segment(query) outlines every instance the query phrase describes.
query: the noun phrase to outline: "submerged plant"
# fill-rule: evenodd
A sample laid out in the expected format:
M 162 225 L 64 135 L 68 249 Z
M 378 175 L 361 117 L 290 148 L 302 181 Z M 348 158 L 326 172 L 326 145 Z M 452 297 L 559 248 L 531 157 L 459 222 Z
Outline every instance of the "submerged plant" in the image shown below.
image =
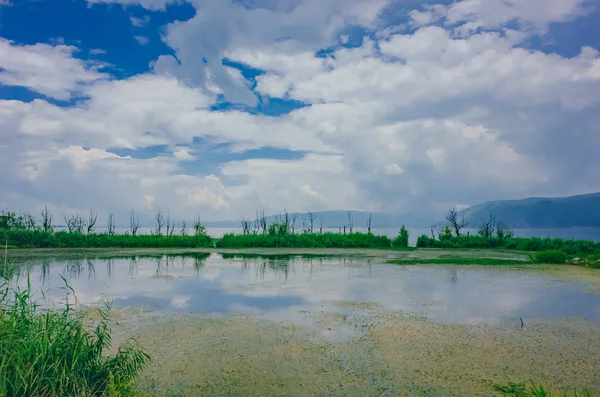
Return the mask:
M 0 395 L 8 397 L 19 396 L 118 396 L 133 394 L 132 382 L 149 360 L 149 356 L 133 342 L 129 342 L 119 347 L 116 353 L 112 356 L 105 353 L 111 347 L 111 322 L 108 316 L 110 305 L 100 310 L 101 320 L 92 330 L 87 328 L 84 315 L 68 303 L 72 289 L 66 285 L 67 296 L 60 309 L 41 309 L 34 299 L 29 282 L 24 290 L 12 288 L 6 280 L 0 287 Z

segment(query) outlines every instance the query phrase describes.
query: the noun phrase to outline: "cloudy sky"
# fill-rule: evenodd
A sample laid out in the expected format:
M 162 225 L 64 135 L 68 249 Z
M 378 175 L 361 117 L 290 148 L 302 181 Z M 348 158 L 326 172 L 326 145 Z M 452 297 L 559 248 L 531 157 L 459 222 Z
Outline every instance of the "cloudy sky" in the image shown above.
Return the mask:
M 465 206 L 492 199 L 569 195 L 600 191 L 600 2 L 596 0 L 459 0 L 453 1 L 373 0 L 0 0 L 0 207 L 37 213 L 47 204 L 56 215 L 77 211 L 124 214 L 134 209 L 145 217 L 159 209 L 186 220 L 199 211 L 205 220 L 233 219 L 263 209 L 267 212 L 339 209 L 382 210 L 438 215 L 451 205 Z

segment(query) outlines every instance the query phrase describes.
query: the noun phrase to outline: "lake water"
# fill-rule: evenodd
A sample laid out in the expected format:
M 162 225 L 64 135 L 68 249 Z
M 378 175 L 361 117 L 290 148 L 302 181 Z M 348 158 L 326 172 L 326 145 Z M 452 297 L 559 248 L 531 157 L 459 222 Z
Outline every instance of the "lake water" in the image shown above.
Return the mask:
M 353 305 L 366 302 L 384 310 L 399 311 L 446 322 L 475 323 L 519 322 L 519 319 L 580 317 L 600 322 L 600 296 L 591 284 L 576 278 L 567 278 L 528 268 L 469 266 L 403 266 L 384 264 L 385 258 L 369 257 L 288 256 L 264 257 L 212 253 L 188 255 L 133 255 L 125 257 L 102 258 L 82 254 L 78 256 L 37 258 L 31 262 L 22 258 L 22 283 L 28 271 L 34 289 L 44 289 L 51 300 L 64 296 L 62 275 L 74 290 L 80 303 L 87 305 L 95 304 L 104 299 L 112 301 L 117 307 L 134 307 L 163 312 L 192 313 L 207 315 L 247 314 L 262 318 L 302 322 L 306 312 L 347 313 Z

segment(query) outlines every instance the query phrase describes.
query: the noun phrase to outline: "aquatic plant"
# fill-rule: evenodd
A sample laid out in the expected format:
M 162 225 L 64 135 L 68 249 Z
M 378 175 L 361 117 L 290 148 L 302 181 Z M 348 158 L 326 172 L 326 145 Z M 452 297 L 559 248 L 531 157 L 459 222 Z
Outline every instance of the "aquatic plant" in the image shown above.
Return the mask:
M 41 309 L 35 300 L 29 282 L 26 288 L 21 290 L 10 287 L 7 281 L 0 285 L 0 395 L 8 397 L 49 396 L 120 396 L 136 394 L 131 384 L 149 360 L 149 356 L 132 341 L 126 343 L 120 346 L 114 355 L 106 354 L 111 345 L 111 322 L 108 317 L 110 305 L 100 310 L 101 320 L 94 328 L 88 329 L 84 315 L 69 304 L 69 295 L 72 291 L 65 282 L 66 299 L 59 309 Z
M 494 389 L 499 392 L 508 395 L 512 395 L 518 397 L 593 397 L 590 391 L 586 389 L 579 391 L 575 389 L 571 391 L 554 391 L 551 389 L 542 385 L 532 382 L 528 385 L 521 383 L 509 382 L 505 384 L 495 384 Z

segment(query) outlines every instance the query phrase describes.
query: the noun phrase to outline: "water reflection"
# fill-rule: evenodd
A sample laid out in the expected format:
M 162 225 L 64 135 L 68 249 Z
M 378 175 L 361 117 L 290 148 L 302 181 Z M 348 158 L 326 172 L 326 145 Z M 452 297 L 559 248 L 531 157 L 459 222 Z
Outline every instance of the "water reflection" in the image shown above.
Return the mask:
M 580 282 L 568 280 L 533 270 L 521 270 L 493 267 L 402 266 L 382 264 L 381 260 L 370 258 L 320 256 L 272 256 L 195 253 L 190 254 L 134 255 L 104 258 L 71 255 L 67 258 L 45 258 L 34 263 L 22 263 L 21 276 L 29 275 L 33 286 L 49 291 L 47 295 L 61 297 L 62 275 L 75 291 L 80 302 L 89 305 L 106 298 L 121 306 L 144 305 L 151 309 L 200 313 L 248 313 L 286 320 L 301 311 L 349 311 L 338 306 L 338 301 L 377 302 L 386 310 L 400 310 L 446 321 L 473 322 L 516 321 L 520 318 L 579 316 L 600 322 L 600 297 Z

